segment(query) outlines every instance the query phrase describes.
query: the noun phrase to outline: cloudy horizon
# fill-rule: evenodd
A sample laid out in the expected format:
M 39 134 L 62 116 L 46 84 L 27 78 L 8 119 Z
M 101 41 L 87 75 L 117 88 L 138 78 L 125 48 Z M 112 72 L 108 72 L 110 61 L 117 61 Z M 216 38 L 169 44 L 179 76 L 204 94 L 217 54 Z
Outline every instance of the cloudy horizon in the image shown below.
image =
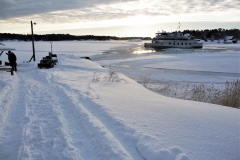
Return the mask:
M 38 24 L 34 28 L 34 32 L 37 34 L 52 33 L 66 33 L 78 35 L 85 35 L 89 34 L 98 35 L 125 36 L 152 36 L 159 30 L 163 30 L 170 31 L 174 30 L 178 27 L 178 23 L 181 22 L 181 29 L 206 29 L 223 28 L 228 29 L 240 27 L 240 12 L 240 0 L 185 0 L 129 0 L 90 0 L 86 1 L 80 0 L 50 0 L 33 1 L 25 0 L 18 1 L 16 0 L 0 0 L 0 33 L 20 33 L 25 34 L 30 33 L 29 25 L 31 20 L 32 20 Z

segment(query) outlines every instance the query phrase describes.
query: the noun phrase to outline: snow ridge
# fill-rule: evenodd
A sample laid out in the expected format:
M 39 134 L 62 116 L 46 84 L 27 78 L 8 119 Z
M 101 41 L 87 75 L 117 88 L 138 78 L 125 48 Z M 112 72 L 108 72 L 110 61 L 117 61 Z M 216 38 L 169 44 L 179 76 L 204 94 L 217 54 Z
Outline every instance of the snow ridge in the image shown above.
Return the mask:
M 190 149 L 195 142 L 196 138 L 215 136 L 215 140 L 207 139 L 202 141 L 209 143 L 213 146 L 217 145 L 219 149 L 226 149 L 226 145 L 219 145 L 219 140 L 223 137 L 227 137 L 228 142 L 227 146 L 232 146 L 237 149 L 235 141 L 238 136 L 236 124 L 237 110 L 229 109 L 219 106 L 201 103 L 177 100 L 157 95 L 147 90 L 129 78 L 119 73 L 119 76 L 124 78 L 127 82 L 92 82 L 94 73 L 98 72 L 102 74 L 107 74 L 108 70 L 103 68 L 96 63 L 73 56 L 61 55 L 59 58 L 59 62 L 53 69 L 37 69 L 36 63 L 20 64 L 18 72 L 10 78 L 8 74 L 2 73 L 4 78 L 0 80 L 1 89 L 0 96 L 0 159 L 8 160 L 13 159 L 39 159 L 43 160 L 56 159 L 69 159 L 74 160 L 87 159 L 138 160 L 189 160 L 192 155 L 210 160 L 215 153 L 208 153 L 208 157 L 202 154 L 206 150 L 204 144 L 196 145 L 200 146 L 201 152 L 197 154 L 193 154 Z M 220 133 L 221 127 L 228 129 L 227 133 Z M 235 158 L 240 157 L 233 151 L 231 157 Z M 199 112 L 206 116 L 198 116 Z M 221 126 L 220 122 L 228 125 Z M 189 141 L 190 146 L 184 142 Z M 181 138 L 180 142 L 175 140 Z M 130 96 L 134 93 L 137 96 Z M 146 103 L 144 98 L 148 98 Z M 224 120 L 219 118 L 224 116 Z M 205 132 L 206 129 L 212 131 Z M 188 134 L 189 138 L 183 134 Z M 191 135 L 187 133 L 191 131 Z M 212 152 L 213 149 L 209 147 Z M 186 128 L 187 130 L 181 131 Z

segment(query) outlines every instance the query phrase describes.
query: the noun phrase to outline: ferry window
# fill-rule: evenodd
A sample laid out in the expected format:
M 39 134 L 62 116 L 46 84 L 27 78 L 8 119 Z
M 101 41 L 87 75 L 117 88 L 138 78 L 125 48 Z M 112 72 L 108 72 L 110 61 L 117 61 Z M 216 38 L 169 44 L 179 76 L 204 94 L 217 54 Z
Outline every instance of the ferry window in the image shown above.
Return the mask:
M 183 45 L 183 43 L 180 44 Z
M 171 42 L 168 43 L 171 45 Z
M 175 43 L 172 44 L 175 45 Z
M 188 44 L 191 45 L 191 43 Z
M 178 43 L 177 43 L 178 45 L 180 44 Z
M 187 45 L 187 43 L 184 44 Z

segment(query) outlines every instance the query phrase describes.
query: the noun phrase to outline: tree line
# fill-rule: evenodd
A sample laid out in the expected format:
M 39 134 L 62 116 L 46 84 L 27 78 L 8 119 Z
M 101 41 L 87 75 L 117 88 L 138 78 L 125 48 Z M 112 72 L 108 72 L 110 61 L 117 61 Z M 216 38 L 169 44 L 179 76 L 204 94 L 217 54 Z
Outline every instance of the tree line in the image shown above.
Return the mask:
M 147 40 L 151 40 L 151 37 L 126 37 L 106 36 L 86 35 L 79 35 L 81 36 L 66 34 L 48 34 L 42 35 L 34 34 L 34 40 L 37 41 L 55 41 L 74 40 L 123 40 L 138 39 Z M 182 31 L 185 35 L 185 33 L 189 33 L 197 38 L 205 40 L 212 38 L 217 39 L 224 39 L 226 35 L 227 36 L 234 36 L 234 38 L 239 39 L 240 39 L 240 30 L 238 29 L 231 29 L 227 30 L 227 29 L 220 28 L 218 29 L 214 29 L 208 30 L 210 29 L 200 30 L 186 30 Z M 0 33 L 0 41 L 9 40 L 32 41 L 32 35 L 30 34 L 22 34 L 4 33 Z
M 213 38 L 217 40 L 222 39 L 223 39 L 227 36 L 232 36 L 237 39 L 240 39 L 240 30 L 238 29 L 232 29 L 226 30 L 228 29 L 218 28 L 220 29 L 216 29 L 208 30 L 210 29 L 200 30 L 184 30 L 183 33 L 186 34 L 184 33 L 189 33 L 193 35 L 197 38 L 204 40 Z
M 81 41 L 82 40 L 103 40 L 123 40 L 136 39 L 149 40 L 152 38 L 150 37 L 123 37 L 109 36 L 105 36 L 87 35 L 81 35 L 81 36 L 66 34 L 48 34 L 42 35 L 34 34 L 34 40 L 37 41 L 62 41 L 67 40 L 65 41 L 77 40 Z M 31 41 L 32 39 L 32 35 L 30 34 L 20 34 L 4 33 L 0 33 L 0 41 L 9 40 L 14 40 L 27 41 Z

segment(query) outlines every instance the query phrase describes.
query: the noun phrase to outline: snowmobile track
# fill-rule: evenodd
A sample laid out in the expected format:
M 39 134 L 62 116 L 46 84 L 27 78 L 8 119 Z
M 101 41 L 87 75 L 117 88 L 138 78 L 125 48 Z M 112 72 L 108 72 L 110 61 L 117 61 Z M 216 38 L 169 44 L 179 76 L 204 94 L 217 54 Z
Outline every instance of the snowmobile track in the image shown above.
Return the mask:
M 82 104 L 82 101 L 87 98 L 82 95 L 80 95 L 63 85 L 57 84 L 49 71 L 40 70 L 36 72 L 29 72 L 26 76 L 20 75 L 17 76 L 19 80 L 14 89 L 14 92 L 9 91 L 4 94 L 13 94 L 14 100 L 10 99 L 3 99 L 6 105 L 10 108 L 6 117 L 5 116 L 6 121 L 3 128 L 0 129 L 5 131 L 0 138 L 0 149 L 5 151 L 0 155 L 0 159 L 40 159 L 44 160 L 53 159 L 70 159 L 74 160 L 85 159 L 134 159 L 110 130 L 109 131 L 102 121 L 99 119 Z M 12 146 L 7 144 L 8 148 L 3 148 L 4 144 L 13 142 Z M 13 127 L 17 129 L 18 132 L 10 133 Z M 20 94 L 20 97 L 15 96 Z

